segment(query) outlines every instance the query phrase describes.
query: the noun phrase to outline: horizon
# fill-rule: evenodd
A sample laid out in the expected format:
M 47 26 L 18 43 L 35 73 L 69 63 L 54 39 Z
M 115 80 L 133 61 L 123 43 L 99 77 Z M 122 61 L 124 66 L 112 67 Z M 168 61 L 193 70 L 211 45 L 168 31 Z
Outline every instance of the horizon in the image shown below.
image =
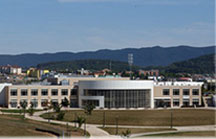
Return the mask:
M 74 53 L 86 51 L 94 51 L 102 49 L 109 49 L 113 50 L 127 48 L 138 48 L 146 46 L 162 46 L 166 47 L 171 46 L 185 45 L 198 47 L 215 45 L 215 1 L 209 0 L 122 0 L 36 0 L 18 0 L 0 0 L 0 13 L 1 17 L 0 22 L 0 54 L 8 54 L 15 55 L 25 53 L 52 53 L 69 51 Z
M 75 52 L 71 51 L 62 51 L 52 52 L 48 52 L 32 53 L 26 53 L 10 54 L 1 54 L 0 52 L 0 56 L 3 55 L 15 56 L 20 55 L 36 54 L 38 55 L 49 54 L 65 53 L 74 53 L 74 54 L 86 52 L 94 52 L 106 50 L 114 51 L 118 50 L 131 49 L 136 49 L 151 48 L 159 47 L 162 48 L 166 48 L 164 49 L 169 48 L 184 47 L 200 48 L 212 47 L 216 47 L 216 45 L 213 45 L 200 47 L 185 45 L 169 46 L 162 46 L 156 45 L 158 46 L 154 46 L 140 47 L 136 47 L 138 48 L 134 47 L 121 48 L 117 49 L 119 48 L 115 49 L 101 49 L 89 51 L 84 51 L 86 50 L 82 51 Z

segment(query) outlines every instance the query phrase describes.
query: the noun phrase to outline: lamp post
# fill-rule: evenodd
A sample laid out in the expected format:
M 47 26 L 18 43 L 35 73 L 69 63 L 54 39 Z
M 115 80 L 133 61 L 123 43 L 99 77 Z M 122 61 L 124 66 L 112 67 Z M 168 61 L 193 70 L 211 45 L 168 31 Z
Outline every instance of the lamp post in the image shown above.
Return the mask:
M 87 118 L 85 118 L 84 127 L 84 136 L 86 136 L 86 122 Z
M 171 108 L 170 119 L 170 127 L 172 130 L 173 126 L 173 112 Z
M 118 116 L 116 116 L 116 135 L 118 135 Z
M 105 128 L 105 110 L 103 113 L 103 128 Z

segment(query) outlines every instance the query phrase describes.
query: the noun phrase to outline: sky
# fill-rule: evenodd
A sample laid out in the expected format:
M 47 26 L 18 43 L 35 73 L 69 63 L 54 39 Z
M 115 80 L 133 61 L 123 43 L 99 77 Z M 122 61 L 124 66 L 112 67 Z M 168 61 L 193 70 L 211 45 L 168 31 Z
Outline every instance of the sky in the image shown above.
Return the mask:
M 50 53 L 68 51 L 72 52 L 93 51 L 100 49 L 111 49 L 134 48 L 158 46 L 166 47 L 182 45 L 188 45 L 198 47 L 215 45 L 215 0 L 0 0 L 0 54 L 42 53 Z

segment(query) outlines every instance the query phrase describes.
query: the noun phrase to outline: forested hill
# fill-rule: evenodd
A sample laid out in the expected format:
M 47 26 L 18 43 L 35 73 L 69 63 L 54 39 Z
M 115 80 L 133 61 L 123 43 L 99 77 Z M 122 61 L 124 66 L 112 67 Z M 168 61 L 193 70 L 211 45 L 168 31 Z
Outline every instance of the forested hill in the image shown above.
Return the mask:
M 67 69 L 70 71 L 75 71 L 82 68 L 95 71 L 101 70 L 106 68 L 110 69 L 110 61 L 111 63 L 111 67 L 113 71 L 118 72 L 126 70 L 130 70 L 129 69 L 128 63 L 124 62 L 115 61 L 105 60 L 87 59 L 89 60 L 81 60 L 67 61 L 57 62 L 43 63 L 38 65 L 37 67 L 43 69 L 48 69 L 52 70 L 63 71 Z M 176 62 L 167 66 L 151 66 L 144 68 L 145 69 L 147 70 L 152 69 L 158 69 L 162 72 L 169 73 L 196 73 L 200 74 L 207 73 L 211 74 L 215 72 L 214 59 L 214 54 L 208 54 L 210 55 L 205 55 L 195 58 L 184 61 L 178 62 Z M 137 66 L 133 66 L 133 70 L 143 69 L 143 68 L 144 67 Z
M 134 62 L 135 65 L 144 66 L 166 66 L 175 62 L 186 60 L 193 58 L 195 58 L 202 55 L 210 54 L 215 51 L 215 46 L 203 47 L 180 46 L 172 47 L 164 47 L 157 46 L 153 47 L 133 48 L 129 48 L 113 50 L 105 49 L 96 51 L 80 52 L 76 53 L 70 52 L 46 53 L 42 54 L 33 54 L 35 53 L 30 54 L 8 55 L 0 55 L 0 66 L 9 64 L 12 65 L 18 65 L 23 67 L 36 66 L 37 64 L 50 62 L 63 61 L 81 60 L 86 59 L 92 59 L 109 60 L 127 62 L 128 58 L 128 54 L 131 53 L 133 54 Z
M 103 60 L 89 59 L 87 60 L 78 60 L 70 61 L 54 62 L 38 64 L 37 67 L 41 69 L 46 69 L 59 71 L 63 71 L 67 69 L 69 71 L 75 71 L 82 68 L 94 71 L 97 71 L 105 69 L 105 68 L 110 69 L 110 66 L 112 70 L 116 72 L 120 72 L 124 70 L 129 70 L 129 68 L 128 63 L 124 62 L 117 61 Z M 133 69 L 136 70 L 140 69 L 141 68 L 137 66 L 133 66 Z
M 158 69 L 162 72 L 169 73 L 189 73 L 206 74 L 214 74 L 215 72 L 215 54 L 208 54 L 210 55 L 205 55 L 195 58 L 184 61 L 178 62 L 173 63 L 168 66 L 160 66 L 156 67 L 151 66 L 144 69 L 150 69 L 154 68 Z

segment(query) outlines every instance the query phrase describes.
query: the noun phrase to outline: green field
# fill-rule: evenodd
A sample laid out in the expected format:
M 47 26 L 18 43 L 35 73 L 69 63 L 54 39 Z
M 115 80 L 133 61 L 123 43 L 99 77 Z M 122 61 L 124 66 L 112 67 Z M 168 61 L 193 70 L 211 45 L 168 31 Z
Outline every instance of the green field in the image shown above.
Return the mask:
M 131 134 L 141 133 L 152 132 L 167 131 L 174 131 L 177 129 L 165 128 L 118 128 L 118 135 L 120 135 L 127 130 L 130 130 Z M 102 128 L 101 126 L 101 129 L 105 130 L 107 132 L 112 135 L 116 135 L 116 128 L 112 127 L 108 127 Z
M 162 136 L 171 137 L 175 137 L 173 136 L 178 137 L 214 137 L 216 136 L 216 132 L 214 131 L 187 131 L 189 132 L 185 132 L 169 133 L 158 134 L 152 135 L 148 135 L 146 136 L 164 137 Z M 144 135 L 143 137 L 145 137 Z
M 87 123 L 94 124 L 102 124 L 103 122 L 103 115 L 105 111 L 105 123 L 109 125 L 115 125 L 117 117 L 119 125 L 130 125 L 151 126 L 170 126 L 171 122 L 171 110 L 173 114 L 173 125 L 176 126 L 200 125 L 211 125 L 215 124 L 215 110 L 195 109 L 174 109 L 172 110 L 168 109 L 164 109 L 162 110 L 104 110 L 94 110 L 92 114 L 93 115 L 88 116 L 87 117 L 83 110 L 64 111 L 66 112 L 64 119 L 64 121 L 72 121 L 74 120 L 76 115 L 79 116 L 86 116 L 87 118 Z M 41 116 L 44 118 L 53 117 L 51 116 L 55 114 L 56 113 L 53 113 L 49 114 L 45 114 Z
M 65 136 L 83 136 L 83 130 L 75 130 L 75 128 L 73 127 L 67 127 L 63 125 L 50 124 L 42 122 L 34 121 L 25 119 L 24 121 L 21 117 L 22 116 L 14 115 L 0 115 L 0 136 L 4 136 L 9 137 L 9 136 L 13 137 L 20 136 L 33 136 L 37 137 L 44 136 L 42 137 L 49 136 L 57 136 L 53 133 L 58 133 L 61 137 L 64 130 Z M 42 132 L 41 130 L 45 130 L 46 132 Z M 39 131 L 35 129 L 40 129 Z M 47 132 L 48 130 L 50 132 Z M 52 133 L 50 133 L 51 131 Z

